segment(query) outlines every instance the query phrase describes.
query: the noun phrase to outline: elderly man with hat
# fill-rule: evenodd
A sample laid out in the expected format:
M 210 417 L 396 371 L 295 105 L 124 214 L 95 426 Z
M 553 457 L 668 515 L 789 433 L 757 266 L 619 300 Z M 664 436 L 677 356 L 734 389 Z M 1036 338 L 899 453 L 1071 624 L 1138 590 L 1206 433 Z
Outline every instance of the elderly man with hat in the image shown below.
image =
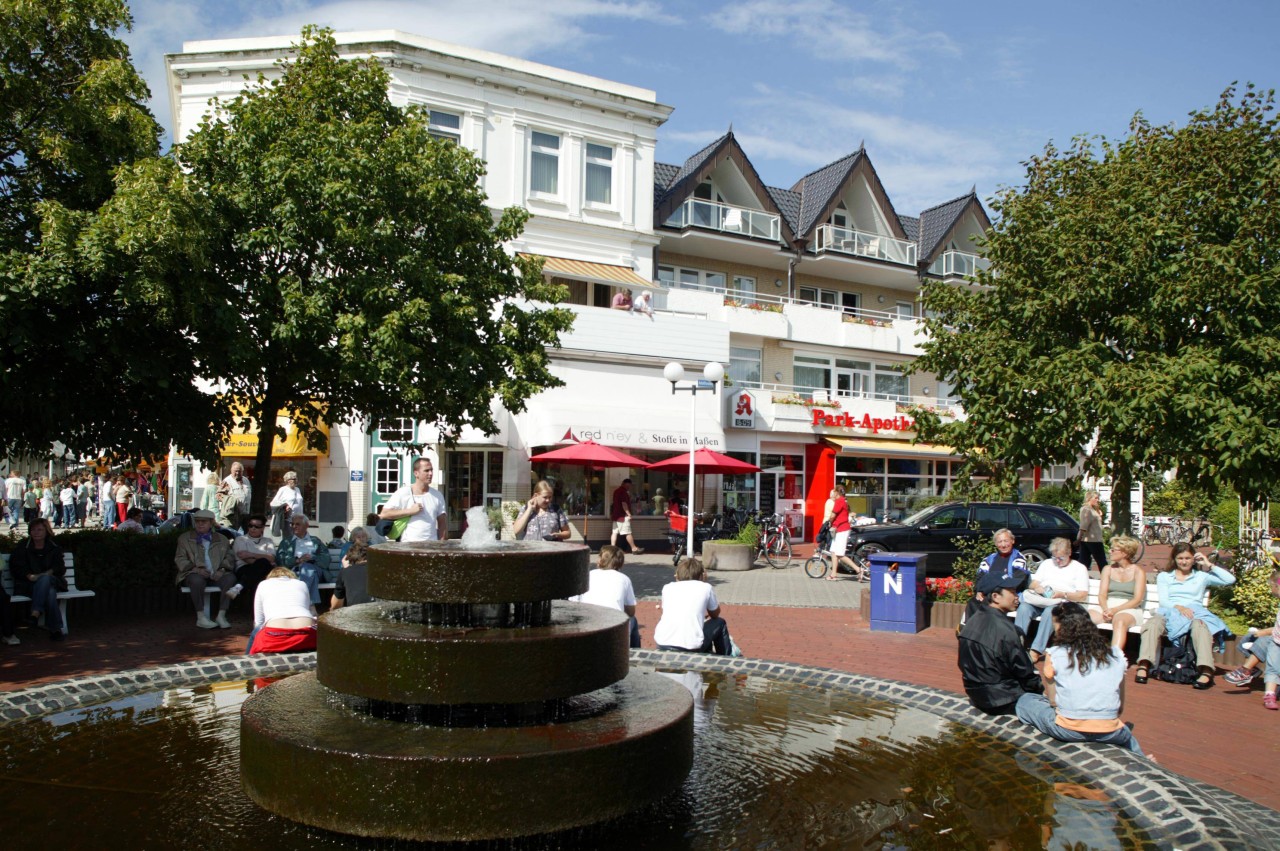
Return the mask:
M 976 590 L 983 598 L 983 603 L 967 621 L 959 636 L 959 664 L 966 693 L 975 708 L 992 715 L 1013 714 L 1018 700 L 1024 693 L 1043 693 L 1042 681 L 1023 645 L 1023 641 L 1008 614 L 1017 610 L 1019 603 L 1018 592 L 1025 578 L 1021 576 L 1010 576 L 994 571 L 979 573 Z
M 229 540 L 213 528 L 214 514 L 206 509 L 192 512 L 193 529 L 182 533 L 178 538 L 175 559 L 177 586 L 189 586 L 191 600 L 197 615 L 196 625 L 201 628 L 231 628 L 226 616 L 229 605 L 243 588 L 236 580 L 234 555 Z M 221 590 L 220 607 L 216 619 L 211 620 L 205 613 L 205 593 L 209 584 L 216 584 Z

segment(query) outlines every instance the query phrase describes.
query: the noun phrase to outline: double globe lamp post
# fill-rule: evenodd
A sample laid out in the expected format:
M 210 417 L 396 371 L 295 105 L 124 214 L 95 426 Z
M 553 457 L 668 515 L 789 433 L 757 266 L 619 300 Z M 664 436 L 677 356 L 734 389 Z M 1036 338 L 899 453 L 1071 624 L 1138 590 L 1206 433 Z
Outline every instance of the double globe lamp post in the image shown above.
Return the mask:
M 678 391 L 688 391 L 691 395 L 690 418 L 690 436 L 687 510 L 687 545 L 686 550 L 688 557 L 694 557 L 695 499 L 695 489 L 694 485 L 696 440 L 696 394 L 703 389 L 715 394 L 724 375 L 723 366 L 717 362 L 707 363 L 703 370 L 703 378 L 689 381 L 680 387 L 685 377 L 685 369 L 679 362 L 668 362 L 663 371 L 664 378 L 671 383 L 673 395 Z

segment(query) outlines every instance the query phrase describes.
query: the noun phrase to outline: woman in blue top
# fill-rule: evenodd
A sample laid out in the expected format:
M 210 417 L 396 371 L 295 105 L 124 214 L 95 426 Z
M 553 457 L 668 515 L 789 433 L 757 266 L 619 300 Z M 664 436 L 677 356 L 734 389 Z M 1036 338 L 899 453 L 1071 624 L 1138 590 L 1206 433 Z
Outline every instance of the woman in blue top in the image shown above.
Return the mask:
M 1149 670 L 1159 658 L 1160 638 L 1166 634 L 1172 642 L 1190 634 L 1199 676 L 1193 686 L 1198 689 L 1207 689 L 1213 685 L 1214 663 L 1212 652 L 1212 635 L 1227 628 L 1224 622 L 1204 606 L 1205 591 L 1211 587 L 1233 585 L 1235 576 L 1223 568 L 1211 564 L 1205 556 L 1196 552 L 1190 544 L 1183 542 L 1174 545 L 1170 567 L 1156 578 L 1159 607 L 1143 625 L 1135 682 L 1139 684 L 1147 682 Z

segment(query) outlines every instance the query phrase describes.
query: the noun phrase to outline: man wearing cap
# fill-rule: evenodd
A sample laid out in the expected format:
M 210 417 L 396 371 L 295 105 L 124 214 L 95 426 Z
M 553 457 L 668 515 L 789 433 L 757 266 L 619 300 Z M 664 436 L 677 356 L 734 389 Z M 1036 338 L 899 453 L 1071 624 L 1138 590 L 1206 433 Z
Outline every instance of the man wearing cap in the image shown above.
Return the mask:
M 206 629 L 218 627 L 231 628 L 226 613 L 231 602 L 244 587 L 238 584 L 234 570 L 235 560 L 230 543 L 225 536 L 213 529 L 214 514 L 207 510 L 198 510 L 191 514 L 194 528 L 181 534 L 178 539 L 175 556 L 176 585 L 189 587 L 191 600 L 197 615 L 196 626 Z M 222 590 L 219 611 L 215 621 L 207 617 L 204 610 L 206 589 L 209 584 L 215 584 Z
M 624 536 L 631 549 L 632 554 L 640 554 L 645 551 L 636 545 L 632 532 L 630 523 L 632 515 L 630 490 L 631 484 L 630 478 L 625 478 L 613 494 L 610 517 L 613 522 L 611 538 L 611 545 L 617 546 L 619 534 Z
M 976 590 L 982 595 L 984 602 L 967 621 L 959 637 L 959 664 L 966 693 L 975 708 L 992 715 L 1013 714 L 1018 699 L 1025 693 L 1043 693 L 1043 683 L 1023 646 L 1022 639 L 1007 615 L 1019 606 L 1018 591 L 1023 581 L 1022 577 L 1005 575 L 996 571 L 987 571 L 979 574 Z

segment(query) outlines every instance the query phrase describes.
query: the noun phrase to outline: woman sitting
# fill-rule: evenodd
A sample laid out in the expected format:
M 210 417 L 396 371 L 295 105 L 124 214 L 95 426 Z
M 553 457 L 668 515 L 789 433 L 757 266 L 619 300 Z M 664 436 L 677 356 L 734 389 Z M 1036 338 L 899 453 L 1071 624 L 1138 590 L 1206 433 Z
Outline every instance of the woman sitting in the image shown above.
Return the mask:
M 254 633 L 249 650 L 249 654 L 296 652 L 316 650 L 316 611 L 310 600 L 308 587 L 288 568 L 275 567 L 259 586 L 254 601 Z
M 42 615 L 51 640 L 60 641 L 64 637 L 62 615 L 57 599 L 57 592 L 67 590 L 63 550 L 54 542 L 52 526 L 48 518 L 38 516 L 29 523 L 27 541 L 10 554 L 9 569 L 13 582 L 15 595 L 25 595 L 31 597 L 30 616 L 32 626 L 37 625 Z
M 1125 656 L 1115 646 L 1109 646 L 1084 608 L 1077 603 L 1064 602 L 1052 608 L 1055 645 L 1048 648 L 1042 671 L 1046 694 L 1025 693 L 1017 700 L 1016 711 L 1019 719 L 1053 738 L 1067 742 L 1097 742 L 1124 746 L 1137 755 L 1144 755 L 1137 740 L 1119 717 L 1122 701 L 1121 691 L 1126 664 Z
M 368 534 L 363 527 L 358 527 L 351 532 L 351 542 L 342 560 L 342 568 L 336 577 L 330 609 L 335 610 L 347 605 L 356 605 L 368 602 L 372 600 L 367 591 L 367 566 L 369 542 Z
M 1206 588 L 1233 585 L 1236 579 L 1229 571 L 1211 564 L 1205 556 L 1197 552 L 1185 541 L 1173 546 L 1170 568 L 1159 575 L 1157 581 L 1160 607 L 1143 625 L 1135 683 L 1147 683 L 1149 671 L 1159 659 L 1160 639 L 1165 634 L 1173 642 L 1189 634 L 1194 650 L 1199 677 L 1193 684 L 1198 690 L 1212 687 L 1215 668 L 1212 650 L 1212 635 L 1227 628 L 1223 621 L 1204 606 Z
M 663 586 L 661 606 L 662 613 L 653 633 L 658 649 L 731 655 L 731 644 L 726 622 L 721 616 L 721 609 L 712 586 L 705 581 L 705 571 L 700 561 L 686 557 L 680 561 L 675 573 L 675 581 Z
M 310 591 L 311 603 L 317 605 L 321 602 L 319 587 L 321 577 L 329 569 L 330 557 L 328 550 L 317 536 L 308 534 L 309 524 L 308 516 L 297 511 L 290 516 L 291 536 L 282 540 L 277 549 L 276 563 L 294 571 L 297 578 L 304 582 Z
M 620 547 L 605 544 L 600 550 L 597 568 L 589 572 L 589 588 L 586 593 L 569 597 L 570 601 L 585 603 L 611 608 L 626 614 L 630 620 L 630 647 L 639 648 L 641 644 L 636 613 L 636 600 L 631 579 L 619 570 L 624 564 L 625 556 Z
M 1097 624 L 1109 623 L 1112 627 L 1112 645 L 1123 651 L 1131 628 L 1143 624 L 1146 587 L 1146 572 L 1134 562 L 1140 545 L 1137 540 L 1127 536 L 1118 536 L 1112 541 L 1110 554 L 1111 562 L 1101 569 L 1101 582 L 1098 595 L 1099 604 L 1089 608 L 1090 617 Z

